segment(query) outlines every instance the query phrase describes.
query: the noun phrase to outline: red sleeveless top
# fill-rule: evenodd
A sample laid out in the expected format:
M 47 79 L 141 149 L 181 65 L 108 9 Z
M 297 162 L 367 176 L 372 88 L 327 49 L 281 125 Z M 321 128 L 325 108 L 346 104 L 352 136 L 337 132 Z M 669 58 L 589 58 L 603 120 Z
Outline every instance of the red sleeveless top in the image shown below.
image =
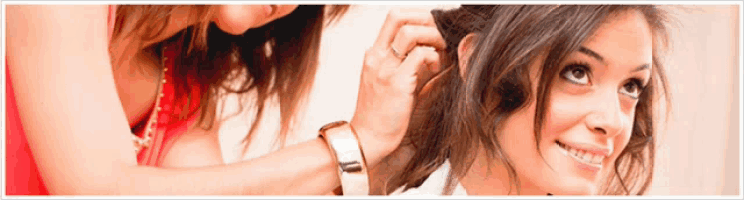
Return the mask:
M 144 148 L 137 156 L 139 165 L 159 166 L 176 138 L 186 132 L 191 125 L 196 121 L 197 113 L 185 120 L 179 120 L 175 117 L 187 107 L 193 111 L 199 107 L 200 87 L 192 87 L 191 105 L 187 106 L 186 99 L 176 102 L 174 79 L 175 58 L 181 47 L 177 45 L 167 45 L 163 55 L 165 59 L 164 64 L 169 70 L 165 71 L 164 83 L 162 87 L 160 106 L 161 110 L 157 114 L 157 124 L 153 132 L 152 143 L 149 148 Z M 5 82 L 6 92 L 6 134 L 5 146 L 6 150 L 6 195 L 50 195 L 39 172 L 26 138 L 22 123 L 19 116 L 15 99 L 15 93 L 11 82 L 6 58 Z M 109 25 L 113 25 L 112 17 L 116 10 L 109 6 Z M 143 136 L 144 128 L 133 134 Z M 193 78 L 188 81 L 194 84 Z M 149 120 L 148 116 L 142 120 Z M 109 37 L 112 30 L 109 28 Z M 134 143 L 131 150 L 134 151 Z

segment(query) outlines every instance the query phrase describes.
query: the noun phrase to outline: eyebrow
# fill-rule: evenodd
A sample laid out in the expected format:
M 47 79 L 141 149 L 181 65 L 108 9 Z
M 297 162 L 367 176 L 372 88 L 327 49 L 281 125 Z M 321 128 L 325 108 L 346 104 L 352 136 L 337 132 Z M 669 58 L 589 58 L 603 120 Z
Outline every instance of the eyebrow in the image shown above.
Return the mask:
M 604 58 L 594 51 L 591 50 L 585 47 L 581 46 L 578 51 L 596 59 L 601 62 L 603 63 L 601 64 L 607 65 L 606 60 L 605 62 Z M 650 68 L 650 65 L 648 64 L 642 64 L 634 69 L 632 72 L 635 72 L 648 69 Z
M 635 68 L 632 72 L 635 72 L 645 70 L 650 68 L 650 65 L 648 64 L 643 64 Z
M 596 59 L 601 62 L 605 65 L 607 65 L 603 57 L 601 56 L 597 53 L 585 47 L 581 46 L 578 51 Z

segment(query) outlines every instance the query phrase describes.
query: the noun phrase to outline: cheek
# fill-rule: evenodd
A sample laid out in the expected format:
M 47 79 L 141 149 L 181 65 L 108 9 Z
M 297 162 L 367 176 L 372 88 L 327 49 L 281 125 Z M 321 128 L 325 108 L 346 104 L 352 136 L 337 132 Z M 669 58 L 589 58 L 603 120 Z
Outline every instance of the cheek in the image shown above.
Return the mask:
M 614 151 L 612 157 L 613 163 L 618 159 L 619 155 L 627 146 L 632 135 L 632 129 L 633 123 L 632 118 L 625 117 L 624 120 L 625 120 L 625 124 L 627 124 L 622 130 L 620 134 L 619 134 L 613 138 Z
M 603 165 L 607 167 L 603 168 L 601 173 L 605 175 L 602 176 L 607 177 L 611 175 L 609 174 L 614 174 L 615 169 L 615 165 L 619 158 L 620 154 L 624 151 L 628 144 L 632 134 L 632 124 L 633 122 L 631 117 L 630 121 L 626 121 L 628 125 L 619 134 L 612 138 L 613 152 L 611 156 Z M 626 119 L 628 118 L 623 118 Z
M 615 154 L 619 154 L 628 144 L 631 137 L 634 124 L 635 108 L 631 107 L 626 111 L 622 113 L 621 121 L 622 119 L 622 128 L 620 131 L 620 133 L 613 138 L 613 143 L 616 150 L 617 151 L 612 154 L 617 158 Z
M 514 160 L 516 158 L 526 158 L 533 157 L 533 155 L 537 155 L 535 144 L 534 131 L 534 122 L 535 107 L 533 103 L 527 107 L 516 112 L 507 118 L 501 131 L 496 131 L 500 138 L 499 142 L 503 149 L 510 159 Z M 521 161 L 525 159 L 517 159 Z
M 546 137 L 550 137 L 552 138 L 557 137 L 563 133 L 575 127 L 582 119 L 586 112 L 585 99 L 579 98 L 579 96 L 567 94 L 560 91 L 554 91 L 550 100 L 551 102 L 546 114 L 545 124 L 542 130 Z

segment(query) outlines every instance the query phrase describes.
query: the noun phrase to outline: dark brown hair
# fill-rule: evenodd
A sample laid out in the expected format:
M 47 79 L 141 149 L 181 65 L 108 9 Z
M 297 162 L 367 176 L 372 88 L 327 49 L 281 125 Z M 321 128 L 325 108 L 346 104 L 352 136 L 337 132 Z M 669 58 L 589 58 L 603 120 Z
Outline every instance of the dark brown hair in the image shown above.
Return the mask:
M 451 168 L 444 193 L 451 194 L 458 178 L 464 176 L 474 161 L 479 148 L 485 149 L 487 158 L 498 159 L 505 164 L 513 187 L 519 185 L 516 172 L 509 160 L 518 158 L 508 158 L 501 149 L 496 132 L 503 126 L 504 120 L 518 110 L 525 107 L 532 97 L 537 101 L 534 128 L 535 139 L 539 140 L 541 127 L 545 119 L 553 79 L 560 70 L 562 62 L 596 31 L 599 26 L 621 13 L 635 10 L 643 14 L 654 35 L 652 78 L 639 98 L 634 119 L 632 134 L 628 144 L 622 151 L 606 183 L 602 187 L 602 194 L 643 194 L 650 186 L 654 162 L 654 106 L 661 94 L 666 98 L 668 111 L 669 99 L 666 80 L 660 57 L 667 47 L 667 36 L 664 13 L 653 5 L 494 5 L 490 6 L 466 6 L 446 11 L 438 10 L 432 11 L 438 27 L 448 44 L 443 61 L 449 68 L 435 84 L 433 92 L 420 101 L 413 113 L 406 137 L 398 151 L 386 158 L 385 162 L 401 162 L 400 166 L 388 164 L 386 173 L 393 174 L 383 187 L 388 193 L 402 186 L 406 189 L 421 185 L 428 176 L 449 159 Z M 469 33 L 478 35 L 463 78 L 458 65 L 457 45 Z M 531 83 L 528 68 L 542 55 L 546 56 L 539 70 L 539 82 Z M 531 84 L 537 84 L 537 93 L 533 94 Z
M 179 118 L 185 118 L 201 111 L 199 121 L 203 128 L 208 129 L 213 125 L 214 110 L 216 102 L 220 97 L 220 89 L 233 93 L 243 94 L 252 91 L 256 91 L 257 112 L 249 133 L 243 141 L 247 146 L 261 119 L 265 103 L 274 95 L 278 96 L 280 108 L 280 138 L 283 142 L 293 121 L 293 116 L 309 92 L 316 72 L 321 33 L 325 25 L 340 17 L 348 9 L 348 5 L 301 5 L 291 13 L 261 27 L 249 30 L 241 35 L 232 35 L 222 31 L 209 21 L 217 8 L 211 5 L 118 5 L 115 26 L 111 42 L 113 47 L 131 37 L 138 37 L 140 41 L 148 41 L 157 38 L 167 26 L 173 13 L 178 9 L 188 7 L 193 19 L 182 19 L 197 23 L 164 41 L 144 47 L 142 43 L 134 43 L 127 47 L 141 52 L 161 48 L 167 42 L 181 43 L 182 48 L 176 61 L 175 81 L 177 102 L 186 101 L 185 105 L 190 105 L 193 100 L 199 100 L 199 109 L 176 113 Z M 199 88 L 200 96 L 192 94 L 194 86 Z M 231 84 L 237 80 L 241 83 L 236 87 Z M 196 96 L 201 99 L 191 99 Z

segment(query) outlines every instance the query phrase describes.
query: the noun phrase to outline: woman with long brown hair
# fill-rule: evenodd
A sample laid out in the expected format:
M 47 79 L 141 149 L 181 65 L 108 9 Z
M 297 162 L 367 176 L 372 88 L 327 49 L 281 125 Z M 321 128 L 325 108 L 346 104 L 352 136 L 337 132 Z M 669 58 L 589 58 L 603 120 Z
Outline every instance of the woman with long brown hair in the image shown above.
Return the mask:
M 31 6 L 9 5 L 6 14 L 7 29 L 6 86 L 7 91 L 6 190 L 8 195 L 81 194 L 170 195 L 205 194 L 326 194 L 338 187 L 355 189 L 359 182 L 346 177 L 375 164 L 396 147 L 402 138 L 413 104 L 413 95 L 423 71 L 436 70 L 437 52 L 420 50 L 419 44 L 443 48 L 444 44 L 430 16 L 412 13 L 391 15 L 384 25 L 377 41 L 365 58 L 357 109 L 351 123 L 333 123 L 322 130 L 323 137 L 289 147 L 257 159 L 228 165 L 223 165 L 215 130 L 218 125 L 215 106 L 224 91 L 241 94 L 256 91 L 256 102 L 244 102 L 262 107 L 272 96 L 279 98 L 282 134 L 286 134 L 308 92 L 315 74 L 321 33 L 324 26 L 344 12 L 347 6 L 298 5 L 131 5 Z M 360 154 L 348 163 L 350 159 L 336 152 Z M 400 30 L 418 27 L 401 38 Z M 379 109 L 393 107 L 397 110 Z
M 653 5 L 498 5 L 494 6 L 464 6 L 452 10 L 432 12 L 438 27 L 447 42 L 446 55 L 443 59 L 444 71 L 427 84 L 428 95 L 416 107 L 406 136 L 399 149 L 388 157 L 375 173 L 393 175 L 384 181 L 379 193 L 480 195 L 611 194 L 643 194 L 649 188 L 653 171 L 656 114 L 660 96 L 666 93 L 666 82 L 661 57 L 667 43 L 664 12 Z

